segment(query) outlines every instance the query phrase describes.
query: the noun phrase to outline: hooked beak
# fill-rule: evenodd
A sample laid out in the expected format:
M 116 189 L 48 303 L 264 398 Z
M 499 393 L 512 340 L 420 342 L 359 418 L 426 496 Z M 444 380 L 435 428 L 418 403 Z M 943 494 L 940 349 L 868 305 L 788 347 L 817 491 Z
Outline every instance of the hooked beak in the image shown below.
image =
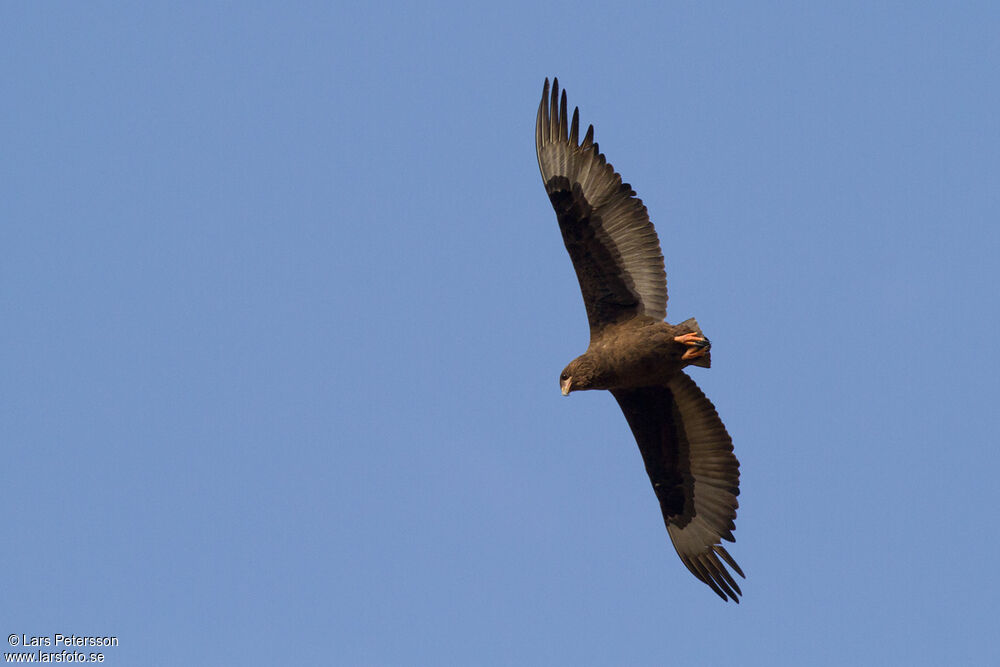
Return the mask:
M 571 389 L 572 377 L 570 377 L 560 383 L 562 395 L 564 396 L 568 396 Z

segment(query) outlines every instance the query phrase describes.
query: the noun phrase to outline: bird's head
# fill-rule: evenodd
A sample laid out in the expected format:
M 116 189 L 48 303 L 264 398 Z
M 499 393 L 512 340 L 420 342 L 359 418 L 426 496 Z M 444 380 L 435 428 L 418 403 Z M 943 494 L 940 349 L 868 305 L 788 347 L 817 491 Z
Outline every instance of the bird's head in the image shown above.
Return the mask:
M 601 388 L 599 382 L 601 375 L 595 360 L 584 354 L 569 363 L 560 375 L 560 385 L 563 396 L 568 395 L 571 391 L 575 391 Z

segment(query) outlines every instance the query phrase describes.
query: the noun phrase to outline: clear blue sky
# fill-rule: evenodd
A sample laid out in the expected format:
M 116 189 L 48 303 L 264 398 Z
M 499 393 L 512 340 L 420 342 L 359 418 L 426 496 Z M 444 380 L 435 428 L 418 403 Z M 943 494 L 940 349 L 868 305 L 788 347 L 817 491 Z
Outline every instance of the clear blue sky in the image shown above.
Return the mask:
M 3 461 L 0 635 L 118 635 L 106 665 L 316 664 L 997 665 L 998 369 L 1000 217 L 1000 8 L 991 2 L 521 3 L 30 3 L 0 8 L 0 417 Z M 691 373 L 720 409 L 742 462 L 742 496 L 732 552 L 747 574 L 742 605 L 725 604 L 687 573 L 671 547 L 632 436 L 612 397 L 600 392 L 560 396 L 557 374 L 588 342 L 583 302 L 537 170 L 532 131 L 543 79 L 557 74 L 611 161 L 648 205 L 666 256 L 672 322 L 695 316 L 713 341 L 713 368 Z

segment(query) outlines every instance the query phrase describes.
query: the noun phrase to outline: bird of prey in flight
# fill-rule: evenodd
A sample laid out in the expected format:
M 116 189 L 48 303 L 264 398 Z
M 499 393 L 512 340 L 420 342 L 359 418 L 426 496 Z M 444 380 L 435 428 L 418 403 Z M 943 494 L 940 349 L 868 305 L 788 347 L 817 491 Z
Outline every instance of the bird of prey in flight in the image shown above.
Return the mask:
M 742 570 L 721 544 L 722 539 L 732 542 L 739 489 L 739 465 L 729 436 L 713 405 L 683 370 L 688 365 L 710 367 L 710 343 L 693 317 L 675 326 L 665 322 L 667 295 L 664 261 L 656 231 L 642 202 L 599 150 L 591 124 L 581 142 L 578 109 L 569 117 L 565 90 L 560 96 L 557 78 L 550 89 L 546 78 L 536 120 L 536 150 L 541 175 L 579 282 L 590 327 L 590 343 L 586 352 L 569 363 L 559 376 L 562 393 L 593 389 L 609 390 L 617 401 L 635 437 L 673 545 L 686 568 L 722 598 L 738 602 L 742 592 L 725 565 L 744 578 Z

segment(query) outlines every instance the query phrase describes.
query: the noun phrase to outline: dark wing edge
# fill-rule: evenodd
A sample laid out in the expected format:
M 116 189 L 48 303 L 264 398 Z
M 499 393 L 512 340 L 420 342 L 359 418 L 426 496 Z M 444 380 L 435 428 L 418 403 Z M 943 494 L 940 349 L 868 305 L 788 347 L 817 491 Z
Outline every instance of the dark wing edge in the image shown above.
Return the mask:
M 707 585 L 723 599 L 738 602 L 742 592 L 725 565 L 745 579 L 745 574 L 719 541 L 732 541 L 739 495 L 739 463 L 733 452 L 732 441 L 713 405 L 686 374 L 680 373 L 665 387 L 650 387 L 612 391 L 634 434 L 660 505 L 669 536 L 681 560 L 692 574 Z
M 660 321 L 666 317 L 667 290 L 664 263 L 656 231 L 641 200 L 608 162 L 593 139 L 594 129 L 590 125 L 581 143 L 579 139 L 579 111 L 576 107 L 570 121 L 565 90 L 560 96 L 558 79 L 554 79 L 551 98 L 546 78 L 536 120 L 536 151 L 540 171 L 552 204 L 556 211 L 565 244 L 573 262 L 583 294 L 592 332 L 608 324 L 643 313 Z

